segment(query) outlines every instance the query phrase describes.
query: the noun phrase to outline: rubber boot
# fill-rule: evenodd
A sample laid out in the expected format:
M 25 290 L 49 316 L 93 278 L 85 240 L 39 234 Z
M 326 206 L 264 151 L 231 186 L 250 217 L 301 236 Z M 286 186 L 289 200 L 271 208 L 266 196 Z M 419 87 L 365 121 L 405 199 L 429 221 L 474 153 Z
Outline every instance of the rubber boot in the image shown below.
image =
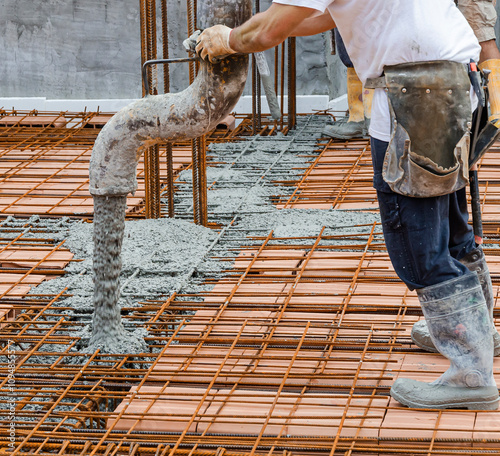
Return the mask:
M 410 379 L 397 379 L 391 389 L 391 396 L 404 405 L 415 408 L 437 409 L 464 408 L 475 410 L 497 410 L 499 401 L 499 393 L 493 377 L 493 340 L 489 332 L 490 322 L 486 305 L 477 273 L 469 274 L 435 285 L 417 290 L 420 303 L 427 322 L 433 342 L 441 354 L 450 360 L 450 368 L 438 379 L 430 384 Z
M 363 137 L 366 133 L 363 100 L 363 88 L 362 84 L 353 68 L 347 68 L 347 90 L 349 113 L 349 118 L 347 122 L 343 121 L 336 122 L 332 125 L 326 127 L 322 133 L 336 139 L 350 139 Z
M 463 264 L 471 271 L 477 272 L 489 314 L 491 325 L 491 330 L 494 343 L 494 356 L 500 356 L 500 335 L 494 325 L 493 313 L 494 307 L 494 298 L 491 277 L 483 251 L 481 247 L 477 247 L 463 258 L 459 261 Z M 432 342 L 428 328 L 425 320 L 419 320 L 412 328 L 411 336 L 414 343 L 419 347 L 430 352 L 436 352 L 438 351 Z
M 479 65 L 480 70 L 490 70 L 491 72 L 488 78 L 488 88 L 490 108 L 490 112 L 489 121 L 493 123 L 498 128 L 500 128 L 500 59 L 489 59 Z

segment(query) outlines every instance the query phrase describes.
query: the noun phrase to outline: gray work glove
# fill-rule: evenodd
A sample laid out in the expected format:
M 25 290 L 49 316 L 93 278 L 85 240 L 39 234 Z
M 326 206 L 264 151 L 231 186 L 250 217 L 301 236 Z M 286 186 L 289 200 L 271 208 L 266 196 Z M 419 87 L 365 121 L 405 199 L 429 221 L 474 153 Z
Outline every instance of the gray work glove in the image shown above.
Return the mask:
M 196 30 L 190 37 L 183 41 L 183 45 L 186 51 L 189 52 L 196 52 L 196 45 L 198 38 L 202 32 L 201 30 Z

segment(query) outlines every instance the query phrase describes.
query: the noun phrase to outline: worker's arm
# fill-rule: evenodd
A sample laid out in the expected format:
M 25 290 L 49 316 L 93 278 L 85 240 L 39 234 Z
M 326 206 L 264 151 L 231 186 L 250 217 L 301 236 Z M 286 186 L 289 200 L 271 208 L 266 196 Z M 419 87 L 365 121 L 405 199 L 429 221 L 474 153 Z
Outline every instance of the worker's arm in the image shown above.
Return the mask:
M 316 9 L 273 3 L 265 12 L 259 13 L 240 26 L 235 28 L 231 33 L 229 44 L 232 49 L 239 53 L 250 53 L 263 51 L 278 45 L 291 36 L 294 30 L 298 29 L 301 23 L 312 15 L 318 11 Z
M 325 32 L 331 30 L 337 26 L 327 9 L 322 15 L 318 16 L 310 17 L 302 21 L 293 31 L 289 36 L 309 36 L 314 35 Z
M 333 28 L 335 24 L 328 13 L 313 17 L 317 10 L 310 8 L 273 3 L 265 12 L 259 13 L 240 26 L 232 30 L 227 27 L 219 25 L 206 29 L 198 38 L 196 50 L 203 59 L 207 57 L 210 61 L 235 53 L 248 53 L 264 51 L 278 45 L 290 36 L 300 36 L 316 34 Z
M 500 52 L 498 48 L 495 40 L 490 40 L 486 41 L 480 42 L 481 48 L 480 58 L 479 63 L 485 62 L 487 60 L 496 59 L 500 59 Z

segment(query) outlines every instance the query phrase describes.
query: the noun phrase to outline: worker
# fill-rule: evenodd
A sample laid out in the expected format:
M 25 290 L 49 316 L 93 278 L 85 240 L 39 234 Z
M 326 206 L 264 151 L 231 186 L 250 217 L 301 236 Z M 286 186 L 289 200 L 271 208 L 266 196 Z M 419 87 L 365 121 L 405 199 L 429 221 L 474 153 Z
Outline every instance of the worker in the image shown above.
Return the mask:
M 335 29 L 335 41 L 339 58 L 347 68 L 347 95 L 349 116 L 347 121 L 341 120 L 325 127 L 323 133 L 333 138 L 346 140 L 365 136 L 369 127 L 373 91 L 363 87 L 346 50 L 340 33 Z M 468 21 L 480 43 L 482 49 L 480 58 L 481 68 L 492 71 L 491 85 L 499 86 L 500 62 L 500 53 L 496 44 L 494 27 L 496 22 L 495 0 L 456 0 L 455 2 Z M 492 92 L 491 100 L 493 115 L 499 120 L 500 104 L 500 86 L 496 92 Z M 500 354 L 500 336 L 497 341 L 499 345 L 498 351 Z
M 416 289 L 432 340 L 438 351 L 450 360 L 450 368 L 433 383 L 398 378 L 391 388 L 391 395 L 404 405 L 420 408 L 459 408 L 493 410 L 498 408 L 499 396 L 493 376 L 493 338 L 488 311 L 477 272 L 472 272 L 460 261 L 476 248 L 474 236 L 467 222 L 468 217 L 465 190 L 468 172 L 468 143 L 473 105 L 477 100 L 470 88 L 467 66 L 471 59 L 478 61 L 481 48 L 471 28 L 452 0 L 274 0 L 270 7 L 233 30 L 221 24 L 206 29 L 198 36 L 196 50 L 200 57 L 212 61 L 232 54 L 259 52 L 276 46 L 290 36 L 313 35 L 338 27 L 362 83 L 376 88 L 373 100 L 370 130 L 374 176 L 387 250 L 397 273 L 410 289 Z
M 500 52 L 497 47 L 495 33 L 495 25 L 497 18 L 494 0 L 457 0 L 456 4 L 472 28 L 481 46 L 480 62 L 479 69 L 484 70 L 490 70 L 489 83 L 490 113 L 489 120 L 500 128 Z M 500 335 L 495 328 L 493 323 L 494 297 L 490 273 L 481 247 L 478 247 L 459 260 L 470 269 L 477 271 L 481 283 L 487 306 L 492 327 L 494 342 L 494 356 L 500 356 Z M 433 352 L 437 351 L 430 336 L 425 320 L 419 320 L 412 329 L 412 340 L 422 349 Z

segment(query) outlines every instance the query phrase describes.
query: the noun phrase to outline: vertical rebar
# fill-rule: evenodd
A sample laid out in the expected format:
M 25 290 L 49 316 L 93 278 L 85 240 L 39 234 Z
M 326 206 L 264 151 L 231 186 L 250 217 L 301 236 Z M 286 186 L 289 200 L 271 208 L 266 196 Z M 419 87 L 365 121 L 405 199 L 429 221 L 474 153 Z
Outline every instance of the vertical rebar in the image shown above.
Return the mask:
M 147 42 L 148 42 L 147 38 L 146 17 L 147 17 L 146 10 L 146 4 L 147 0 L 140 0 L 140 21 L 141 43 L 141 70 L 143 65 L 148 58 L 147 55 Z M 144 84 L 142 87 L 142 92 L 143 98 L 146 94 Z
M 167 209 L 168 217 L 175 217 L 174 198 L 174 182 L 173 159 L 173 148 L 171 143 L 166 143 L 166 185 Z M 162 34 L 162 43 L 163 59 L 169 59 L 169 42 L 168 23 L 167 0 L 161 0 L 161 12 Z M 163 68 L 164 86 L 164 93 L 170 93 L 170 76 L 168 64 L 164 64 Z
M 163 58 L 168 60 L 169 56 L 169 48 L 168 23 L 167 4 L 167 0 L 161 0 L 161 12 L 162 34 L 162 44 Z M 164 88 L 164 93 L 170 93 L 170 79 L 169 68 L 168 64 L 163 64 Z
M 200 179 L 200 175 L 199 156 L 198 149 L 199 143 L 196 139 L 191 140 L 192 158 L 192 180 L 193 202 L 193 216 L 195 224 L 201 224 L 200 205 L 199 185 Z
M 146 218 L 157 218 L 161 217 L 160 192 L 161 194 L 160 175 L 159 150 L 159 146 L 157 145 L 146 150 L 144 155 L 145 173 L 145 212 Z M 141 16 L 144 12 L 144 19 L 141 18 L 141 27 L 143 27 L 143 33 L 144 42 L 142 47 L 146 49 L 146 60 L 157 59 L 157 53 L 156 14 L 156 0 L 145 0 L 145 10 L 141 9 Z M 147 75 L 152 94 L 157 94 L 157 83 L 156 72 L 156 67 L 150 67 Z
M 261 81 L 260 74 L 257 70 L 256 75 L 256 98 L 257 102 L 256 106 L 257 110 L 257 128 L 259 132 L 262 127 L 262 122 L 261 124 L 262 116 L 262 100 Z M 255 0 L 255 13 L 260 13 L 260 0 Z
M 147 56 L 147 60 L 156 59 L 157 57 L 156 25 L 156 0 L 146 0 L 146 36 Z M 157 78 L 152 76 L 156 74 L 156 66 L 150 66 L 148 69 L 148 78 L 149 86 L 154 95 L 157 90 Z
M 193 209 L 194 221 L 196 224 L 207 225 L 207 197 L 206 174 L 206 165 L 205 144 L 204 137 L 200 137 L 191 141 L 192 151 L 193 196 Z M 188 20 L 188 32 L 190 36 L 195 31 L 197 24 L 197 0 L 187 0 Z M 197 67 L 190 61 L 190 83 L 192 83 L 197 71 Z
M 167 175 L 167 181 L 166 185 L 167 189 L 168 213 L 168 217 L 175 217 L 174 200 L 174 181 L 173 172 L 174 174 L 173 167 L 173 148 L 171 143 L 167 143 L 166 148 L 166 153 Z
M 287 115 L 289 129 L 295 129 L 296 125 L 296 37 L 291 37 L 287 39 L 288 47 L 288 117 Z
M 194 33 L 196 25 L 196 5 L 195 0 L 187 0 L 187 26 L 188 36 L 190 36 Z M 195 66 L 194 62 L 189 62 L 189 80 L 191 85 L 194 80 L 195 76 Z
M 281 84 L 280 88 L 281 94 L 281 100 L 282 114 L 284 114 L 284 105 L 285 83 L 285 51 L 286 47 L 284 41 L 281 45 L 281 65 L 280 69 L 281 75 Z M 283 126 L 284 116 L 282 115 L 280 122 L 281 129 L 283 130 Z
M 256 135 L 257 131 L 257 100 L 256 102 L 257 96 L 257 75 L 256 58 L 252 53 L 251 65 L 252 63 L 252 135 Z
M 199 173 L 199 213 L 200 211 L 199 223 L 204 226 L 207 226 L 208 222 L 207 194 L 207 187 L 206 164 L 206 136 L 201 136 L 203 137 L 197 138 L 198 144 L 198 151 Z
M 149 148 L 145 151 L 145 196 L 146 200 L 145 211 L 146 218 L 161 218 L 161 199 L 160 195 L 161 191 L 160 181 L 159 146 L 156 145 Z

